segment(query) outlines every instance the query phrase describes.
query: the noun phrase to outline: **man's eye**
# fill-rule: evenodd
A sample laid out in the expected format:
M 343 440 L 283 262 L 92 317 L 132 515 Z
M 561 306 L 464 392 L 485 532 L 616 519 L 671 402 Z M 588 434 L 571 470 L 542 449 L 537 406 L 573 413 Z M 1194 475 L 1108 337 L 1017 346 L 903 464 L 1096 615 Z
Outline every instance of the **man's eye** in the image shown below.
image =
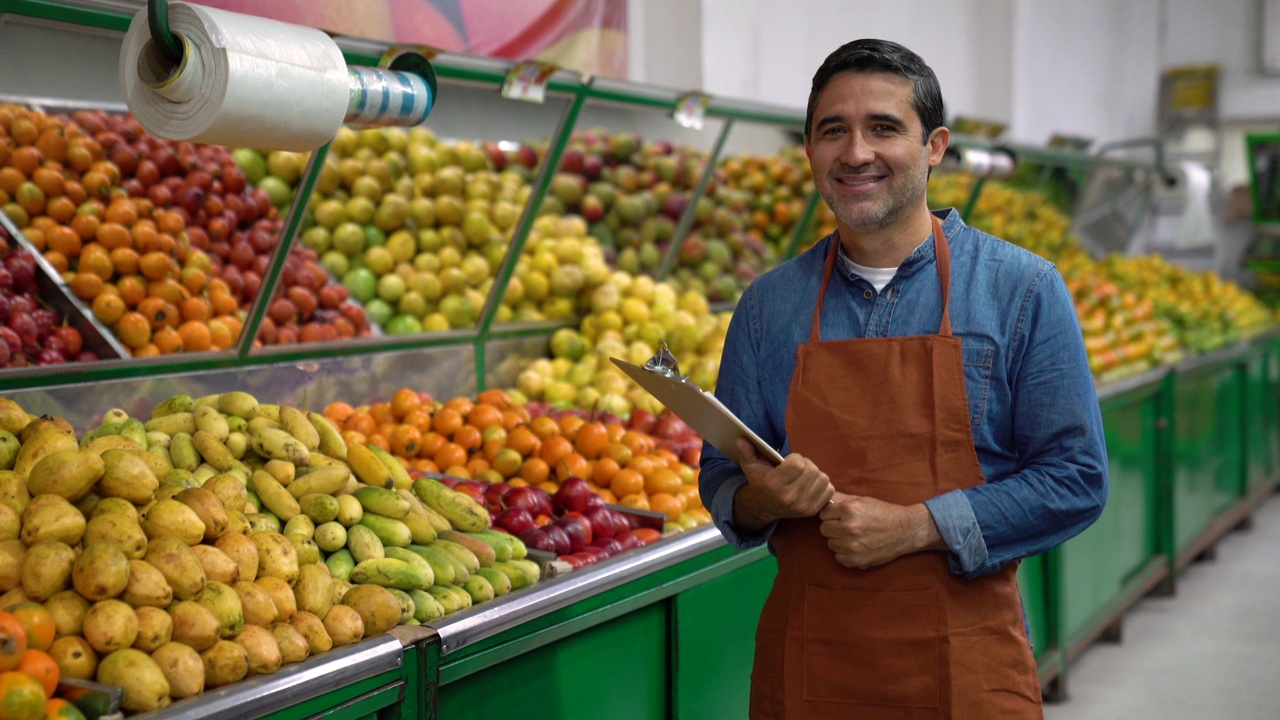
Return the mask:
M 823 131 L 823 135 L 827 137 L 831 137 L 835 136 L 844 132 L 844 128 L 838 127 L 830 127 Z

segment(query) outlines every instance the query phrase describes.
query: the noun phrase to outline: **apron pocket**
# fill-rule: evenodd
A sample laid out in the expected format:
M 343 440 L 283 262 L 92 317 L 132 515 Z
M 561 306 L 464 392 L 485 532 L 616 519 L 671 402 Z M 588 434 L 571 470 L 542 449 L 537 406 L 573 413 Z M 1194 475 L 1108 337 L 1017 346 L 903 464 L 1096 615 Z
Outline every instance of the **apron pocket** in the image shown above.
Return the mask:
M 806 586 L 804 604 L 803 700 L 807 701 L 922 708 L 937 708 L 941 705 L 943 652 L 942 631 L 945 626 L 944 612 L 933 590 L 875 592 L 832 589 L 810 584 Z

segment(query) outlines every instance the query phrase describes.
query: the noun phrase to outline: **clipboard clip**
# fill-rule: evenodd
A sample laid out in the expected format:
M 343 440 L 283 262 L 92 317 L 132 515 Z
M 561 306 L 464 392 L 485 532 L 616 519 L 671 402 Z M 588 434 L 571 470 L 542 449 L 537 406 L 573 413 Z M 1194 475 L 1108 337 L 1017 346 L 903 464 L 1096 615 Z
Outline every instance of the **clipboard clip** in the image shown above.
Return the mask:
M 682 376 L 679 371 L 677 360 L 671 352 L 665 340 L 659 340 L 657 353 L 645 363 L 644 368 L 649 371 L 663 375 L 667 377 L 677 379 L 683 382 L 687 382 L 687 376 Z

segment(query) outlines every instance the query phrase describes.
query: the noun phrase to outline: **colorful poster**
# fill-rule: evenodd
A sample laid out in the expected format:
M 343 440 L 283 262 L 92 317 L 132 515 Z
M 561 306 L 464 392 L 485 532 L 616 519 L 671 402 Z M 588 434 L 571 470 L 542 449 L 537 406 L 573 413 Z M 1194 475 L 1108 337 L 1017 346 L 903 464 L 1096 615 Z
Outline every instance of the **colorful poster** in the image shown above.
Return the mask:
M 429 45 L 445 51 L 518 60 L 536 59 L 585 73 L 623 79 L 627 77 L 627 47 L 626 0 L 274 0 L 268 3 L 257 0 L 198 0 L 203 5 L 322 29 L 332 33 L 394 43 Z

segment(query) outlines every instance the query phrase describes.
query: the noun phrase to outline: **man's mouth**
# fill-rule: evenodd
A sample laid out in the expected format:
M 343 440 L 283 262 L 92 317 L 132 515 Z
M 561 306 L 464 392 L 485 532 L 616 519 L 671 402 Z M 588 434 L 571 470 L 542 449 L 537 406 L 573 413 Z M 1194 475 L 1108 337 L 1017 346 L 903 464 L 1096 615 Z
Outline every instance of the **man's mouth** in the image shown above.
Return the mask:
M 855 175 L 837 175 L 832 178 L 835 183 L 845 188 L 856 190 L 871 188 L 877 185 L 884 180 L 888 176 L 879 174 L 857 174 Z

